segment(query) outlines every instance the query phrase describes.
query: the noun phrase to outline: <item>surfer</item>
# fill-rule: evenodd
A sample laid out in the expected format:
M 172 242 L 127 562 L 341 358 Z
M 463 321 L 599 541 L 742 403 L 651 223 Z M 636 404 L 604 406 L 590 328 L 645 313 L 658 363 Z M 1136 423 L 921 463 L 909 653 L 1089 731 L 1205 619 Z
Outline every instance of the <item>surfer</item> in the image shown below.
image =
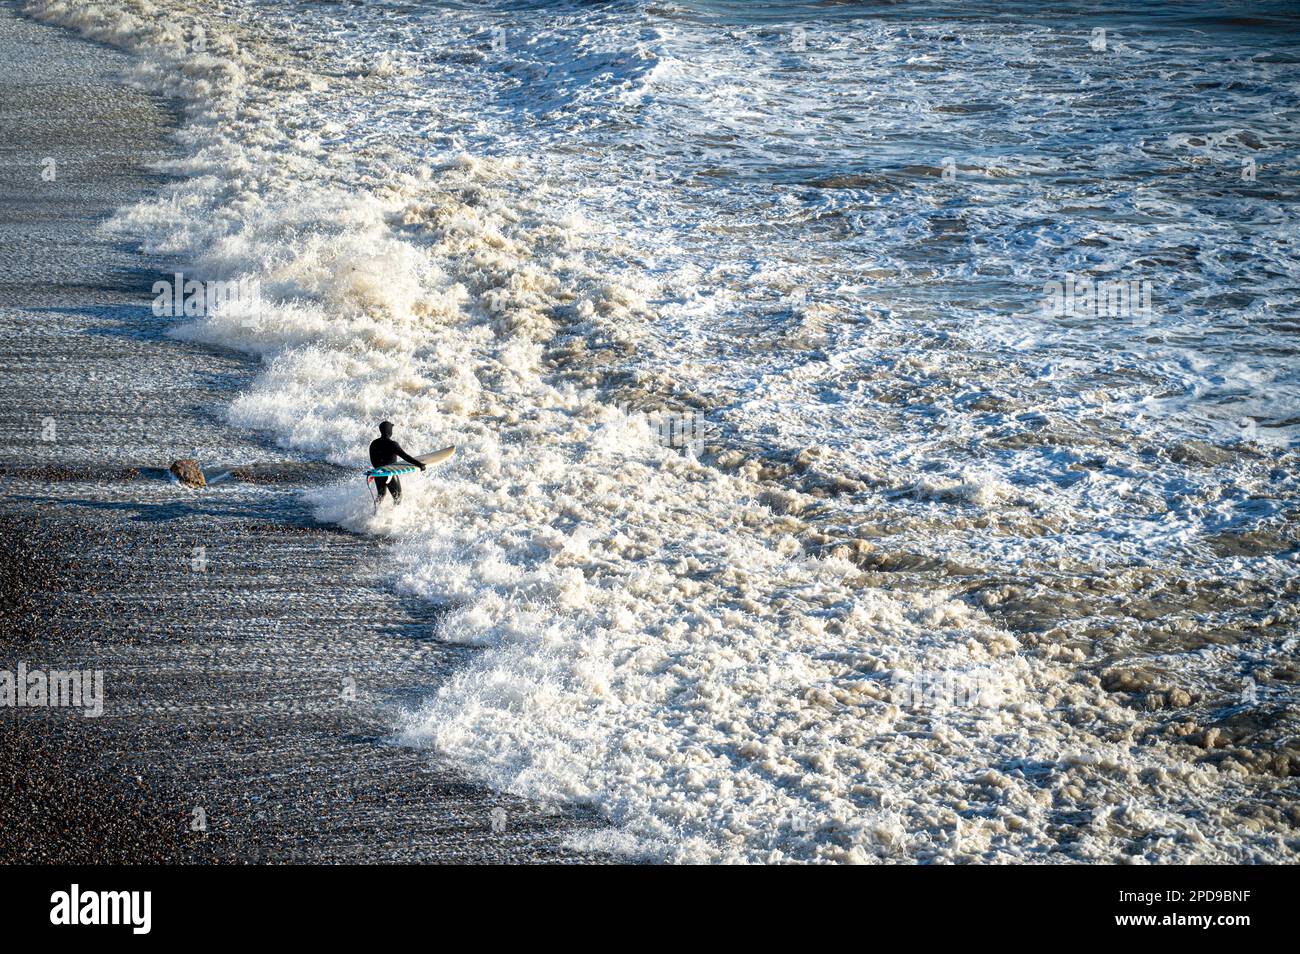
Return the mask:
M 377 468 L 393 465 L 400 458 L 424 471 L 427 466 L 418 459 L 406 453 L 397 441 L 392 439 L 393 423 L 384 421 L 379 424 L 381 437 L 372 441 L 369 447 L 369 454 L 372 467 Z M 387 492 L 391 492 L 395 506 L 399 504 L 402 492 L 399 478 L 395 476 L 388 477 L 375 477 L 374 482 L 377 489 L 376 508 Z

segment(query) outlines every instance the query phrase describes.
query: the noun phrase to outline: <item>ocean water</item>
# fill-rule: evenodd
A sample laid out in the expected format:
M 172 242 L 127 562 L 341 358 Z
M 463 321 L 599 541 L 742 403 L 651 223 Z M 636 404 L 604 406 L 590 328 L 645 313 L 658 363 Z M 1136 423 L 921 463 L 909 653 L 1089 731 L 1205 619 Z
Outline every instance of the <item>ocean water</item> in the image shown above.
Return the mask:
M 1157 4 L 271 2 L 31 0 L 26 11 L 136 52 L 138 82 L 179 97 L 185 111 L 178 183 L 154 201 L 122 210 L 112 225 L 183 263 L 194 277 L 253 280 L 260 295 L 177 325 L 177 335 L 261 355 L 264 371 L 227 413 L 289 447 L 360 469 L 380 419 L 415 453 L 455 443 L 458 457 L 408 488 L 403 508 L 374 514 L 360 478 L 315 493 L 318 518 L 389 538 L 397 587 L 448 608 L 438 638 L 483 646 L 473 662 L 393 728 L 394 737 L 515 793 L 597 806 L 612 826 L 583 846 L 668 861 L 1285 861 L 1297 857 L 1297 521 L 1300 20 L 1290 4 Z

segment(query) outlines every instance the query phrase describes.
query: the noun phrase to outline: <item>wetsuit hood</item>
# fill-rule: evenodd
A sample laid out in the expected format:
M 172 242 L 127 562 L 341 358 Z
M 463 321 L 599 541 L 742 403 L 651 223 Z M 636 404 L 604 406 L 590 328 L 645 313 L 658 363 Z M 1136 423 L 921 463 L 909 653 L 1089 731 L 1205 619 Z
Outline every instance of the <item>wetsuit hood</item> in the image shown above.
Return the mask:
M 379 429 L 382 436 L 390 439 L 393 431 L 393 423 L 386 421 L 384 421 L 379 424 Z

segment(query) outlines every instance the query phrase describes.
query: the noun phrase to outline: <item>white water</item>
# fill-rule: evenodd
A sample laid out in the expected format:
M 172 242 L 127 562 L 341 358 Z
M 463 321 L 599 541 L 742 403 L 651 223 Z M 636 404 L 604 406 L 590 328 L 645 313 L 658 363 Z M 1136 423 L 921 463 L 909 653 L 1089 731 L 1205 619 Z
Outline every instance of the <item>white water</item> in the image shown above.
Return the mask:
M 1297 276 L 1291 196 L 1239 192 L 1232 178 L 1249 137 L 1294 162 L 1294 139 L 1220 120 L 1214 137 L 1139 128 L 1173 108 L 1189 69 L 1211 82 L 1254 82 L 1224 101 L 1240 112 L 1295 105 L 1294 64 L 1224 59 L 1192 31 L 1133 37 L 1102 65 L 1049 25 L 1009 32 L 995 19 L 965 24 L 949 58 L 951 24 L 845 18 L 807 28 L 813 64 L 786 46 L 788 27 L 702 20 L 687 7 L 517 8 L 490 22 L 478 6 L 321 8 L 311 3 L 34 2 L 31 11 L 140 52 L 141 80 L 180 96 L 186 108 L 180 182 L 158 201 L 124 211 L 117 224 L 204 275 L 258 278 L 266 300 L 256 313 L 220 312 L 178 333 L 263 355 L 266 370 L 229 413 L 290 446 L 360 469 L 377 420 L 393 419 L 408 450 L 459 445 L 454 463 L 409 484 L 404 508 L 374 516 L 359 480 L 318 493 L 320 519 L 391 537 L 403 589 L 451 608 L 439 636 L 485 648 L 397 732 L 499 786 L 540 798 L 590 801 L 614 823 L 596 846 L 667 860 L 1280 860 L 1294 855 L 1275 807 L 1292 782 L 1193 760 L 1190 747 L 1142 739 L 1160 715 L 1120 703 L 1095 677 L 1107 663 L 1141 657 L 1205 700 L 1229 691 L 1214 680 L 1276 662 L 1295 618 L 1293 548 L 1221 558 L 1206 543 L 1213 533 L 1288 532 L 1296 498 L 1294 309 L 1285 291 Z M 1091 269 L 1157 281 L 1158 317 L 1124 322 L 1046 320 L 1036 310 L 1043 282 Z M 619 401 L 706 409 L 711 429 L 705 462 L 658 444 L 650 427 L 614 409 Z M 912 677 L 996 685 L 994 703 L 936 708 L 901 701 L 895 682 Z M 1086 139 L 1078 89 L 1152 97 L 1128 111 L 1098 107 L 1113 124 L 1136 112 L 1130 137 Z M 1202 591 L 1219 604 L 1135 616 L 1130 594 Z M 1152 170 L 1175 160 L 1206 171 L 1203 184 L 1172 183 Z M 1038 629 L 1004 607 L 1018 602 L 1049 619 Z M 1286 706 L 1293 689 L 1265 686 L 1265 701 Z M 959 154 L 956 182 L 936 176 L 949 154 Z M 507 28 L 505 49 L 492 50 L 491 23 Z M 1194 438 L 1219 441 L 1214 467 Z

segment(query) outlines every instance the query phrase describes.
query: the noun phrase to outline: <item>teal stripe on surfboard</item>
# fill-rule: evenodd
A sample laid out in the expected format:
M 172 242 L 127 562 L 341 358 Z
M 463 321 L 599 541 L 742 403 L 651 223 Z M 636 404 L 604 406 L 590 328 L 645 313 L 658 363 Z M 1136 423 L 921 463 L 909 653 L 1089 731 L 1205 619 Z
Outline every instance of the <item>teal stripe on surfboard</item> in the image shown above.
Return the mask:
M 368 470 L 365 475 L 368 477 L 383 477 L 396 476 L 410 473 L 419 472 L 419 468 L 409 465 L 403 466 L 390 466 Z

